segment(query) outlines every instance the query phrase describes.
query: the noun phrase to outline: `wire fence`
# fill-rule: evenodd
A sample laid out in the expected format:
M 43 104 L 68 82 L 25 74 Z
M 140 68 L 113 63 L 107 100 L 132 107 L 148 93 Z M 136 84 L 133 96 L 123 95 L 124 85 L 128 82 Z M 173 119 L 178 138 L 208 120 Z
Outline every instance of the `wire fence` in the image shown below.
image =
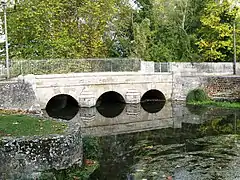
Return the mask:
M 10 76 L 15 77 L 21 75 L 33 74 L 37 75 L 46 74 L 59 74 L 70 73 L 93 72 L 137 72 L 142 70 L 143 62 L 139 59 L 117 59 L 112 59 L 59 59 L 37 60 L 18 60 L 10 61 Z M 165 63 L 147 62 L 147 66 L 151 65 L 151 72 L 170 72 L 170 63 Z M 6 76 L 6 70 L 5 66 L 0 63 L 0 77 Z

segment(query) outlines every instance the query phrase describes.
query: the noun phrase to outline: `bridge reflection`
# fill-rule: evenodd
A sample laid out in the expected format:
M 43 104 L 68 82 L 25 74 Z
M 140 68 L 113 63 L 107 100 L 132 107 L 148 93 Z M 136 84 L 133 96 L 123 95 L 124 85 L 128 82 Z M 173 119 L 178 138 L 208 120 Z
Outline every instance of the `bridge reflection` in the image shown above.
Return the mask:
M 121 114 L 117 116 L 112 118 L 108 118 L 101 115 L 96 108 L 81 108 L 78 114 L 71 121 L 74 123 L 80 123 L 82 130 L 83 135 L 100 136 L 110 135 L 117 134 L 129 133 L 148 130 L 165 128 L 169 127 L 173 127 L 174 125 L 172 114 L 172 107 L 169 101 L 162 109 L 162 110 L 155 113 L 150 113 L 146 111 L 142 108 L 141 104 L 126 104 L 126 105 Z
M 181 128 L 183 122 L 188 123 L 198 124 L 202 123 L 200 116 L 190 113 L 186 106 L 181 105 L 179 106 L 168 101 L 162 103 L 155 101 L 157 102 L 151 102 L 150 106 L 156 106 L 154 113 L 145 111 L 148 109 L 142 104 L 119 104 L 119 106 L 106 106 L 101 108 L 97 107 L 89 108 L 80 108 L 77 113 L 73 118 L 69 120 L 70 123 L 81 126 L 81 133 L 85 136 L 102 136 L 118 134 L 122 134 L 136 132 L 151 130 L 155 129 L 170 128 Z M 69 112 L 65 113 L 68 115 Z

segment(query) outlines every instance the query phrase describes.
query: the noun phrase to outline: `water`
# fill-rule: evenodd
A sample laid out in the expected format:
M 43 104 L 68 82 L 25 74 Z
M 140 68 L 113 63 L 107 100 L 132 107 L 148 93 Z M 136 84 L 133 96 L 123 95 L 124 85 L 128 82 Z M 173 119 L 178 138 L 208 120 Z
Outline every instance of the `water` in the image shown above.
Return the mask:
M 102 180 L 171 180 L 204 180 L 212 179 L 235 180 L 240 179 L 240 113 L 239 109 L 225 109 L 209 107 L 202 108 L 178 103 L 148 103 L 144 108 L 142 104 L 128 105 L 119 104 L 114 106 L 110 105 L 104 107 L 80 109 L 70 121 L 69 119 L 70 115 L 66 111 L 68 122 L 81 125 L 81 133 L 83 137 L 83 162 L 81 167 L 77 166 L 70 167 L 62 170 L 47 170 L 38 177 L 38 179 L 79 179 Z M 64 117 L 62 113 L 60 117 Z

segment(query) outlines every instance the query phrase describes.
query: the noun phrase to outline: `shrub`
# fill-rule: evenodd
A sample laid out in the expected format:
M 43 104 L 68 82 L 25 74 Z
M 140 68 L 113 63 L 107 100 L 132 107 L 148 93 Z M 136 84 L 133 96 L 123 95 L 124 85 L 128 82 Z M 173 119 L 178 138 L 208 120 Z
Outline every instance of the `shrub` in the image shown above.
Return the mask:
M 197 102 L 201 102 L 208 101 L 211 99 L 209 97 L 203 89 L 202 89 L 196 88 L 198 89 L 191 90 L 188 94 L 186 98 L 187 103 Z

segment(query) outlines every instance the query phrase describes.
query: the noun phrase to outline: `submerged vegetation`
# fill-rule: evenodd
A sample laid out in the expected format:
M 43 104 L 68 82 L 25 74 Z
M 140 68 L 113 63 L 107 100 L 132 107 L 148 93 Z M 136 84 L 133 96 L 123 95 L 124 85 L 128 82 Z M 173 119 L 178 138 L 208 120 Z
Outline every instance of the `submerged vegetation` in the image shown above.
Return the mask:
M 225 101 L 221 102 L 212 100 L 210 98 L 207 94 L 203 89 L 194 89 L 189 92 L 186 98 L 186 101 L 188 105 L 206 106 L 212 106 L 228 108 L 240 108 L 240 102 L 231 102 Z
M 21 113 L 12 112 L 6 111 L 2 111 L 1 109 L 0 114 L 0 137 L 8 136 L 12 137 L 27 136 L 41 135 L 54 134 L 59 134 L 63 133 L 67 126 L 65 123 L 40 118 Z

